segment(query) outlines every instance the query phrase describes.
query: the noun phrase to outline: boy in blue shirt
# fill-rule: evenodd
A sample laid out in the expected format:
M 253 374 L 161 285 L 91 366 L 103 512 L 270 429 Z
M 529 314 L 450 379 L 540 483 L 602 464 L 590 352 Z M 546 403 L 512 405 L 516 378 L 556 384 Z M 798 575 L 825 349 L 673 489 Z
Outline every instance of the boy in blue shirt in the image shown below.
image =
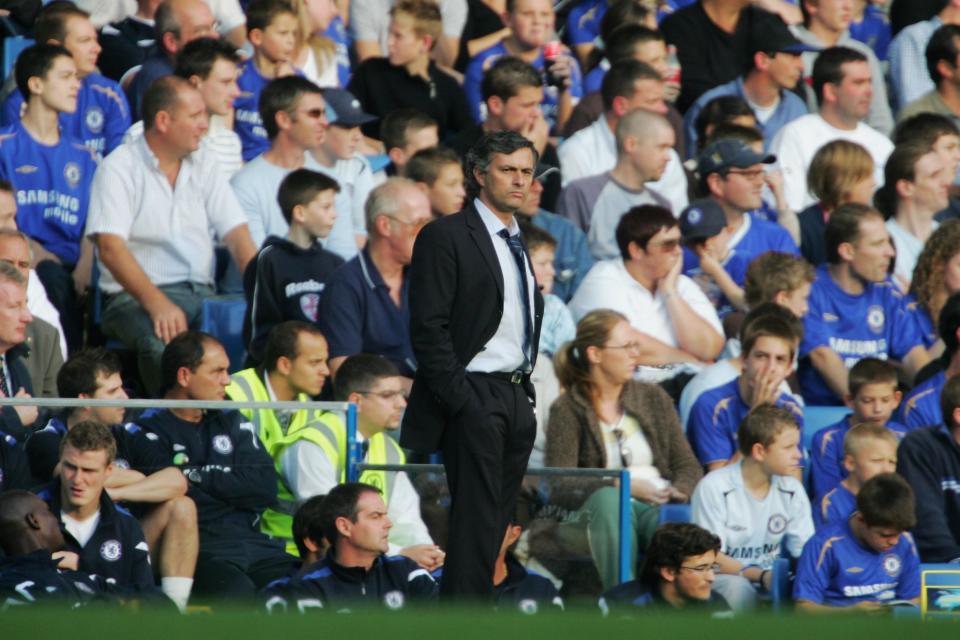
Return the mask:
M 78 304 L 76 291 L 89 284 L 93 253 L 90 241 L 83 238 L 91 183 L 97 164 L 95 152 L 62 130 L 58 115 L 76 112 L 80 82 L 77 76 L 77 65 L 68 51 L 59 45 L 39 44 L 24 50 L 19 56 L 15 69 L 16 85 L 26 101 L 26 108 L 21 120 L 0 131 L 0 177 L 13 184 L 17 202 L 17 225 L 31 240 L 37 272 L 51 301 L 60 313 L 66 340 L 72 349 L 82 343 L 82 310 Z
M 101 50 L 95 29 L 89 18 L 89 14 L 71 3 L 49 4 L 38 16 L 33 30 L 36 42 L 61 45 L 71 54 L 76 64 L 80 85 L 76 110 L 60 112 L 59 119 L 63 132 L 86 145 L 99 156 L 105 156 L 121 143 L 125 132 L 131 123 L 131 116 L 125 95 L 119 84 L 97 73 L 97 60 Z M 15 90 L 4 100 L 0 117 L 3 126 L 9 126 L 18 122 L 23 112 L 26 96 Z
M 272 79 L 296 73 L 291 62 L 296 47 L 298 26 L 297 17 L 290 5 L 282 0 L 254 0 L 247 8 L 247 28 L 248 38 L 254 49 L 254 54 L 242 66 L 238 83 L 241 93 L 235 104 L 235 121 L 234 128 L 241 140 L 243 161 L 247 162 L 264 152 L 271 146 L 258 109 L 260 95 L 264 86 Z
M 845 402 L 854 412 L 837 423 L 815 433 L 810 452 L 811 464 L 811 489 L 814 496 L 821 496 L 848 475 L 845 466 L 845 436 L 852 426 L 864 423 L 870 423 L 889 429 L 897 435 L 897 440 L 907 433 L 908 427 L 890 420 L 901 399 L 896 369 L 889 362 L 875 358 L 863 358 L 851 370 L 849 376 L 849 392 L 845 397 Z
M 718 310 L 718 314 L 723 317 L 735 309 L 746 310 L 743 286 L 749 261 L 730 248 L 729 243 L 731 234 L 723 210 L 715 200 L 707 198 L 691 203 L 680 215 L 680 227 L 684 245 L 684 263 L 683 274 L 694 280 Z M 696 267 L 691 263 L 696 260 Z
M 803 396 L 808 405 L 839 405 L 848 388 L 848 370 L 862 358 L 894 359 L 901 362 L 907 379 L 911 379 L 930 360 L 914 319 L 897 287 L 889 280 L 888 271 L 894 253 L 882 214 L 870 206 L 850 203 L 841 206 L 831 213 L 825 234 L 827 264 L 818 269 L 809 300 L 809 311 L 804 320 L 804 338 L 801 344 L 799 379 Z
M 856 508 L 856 496 L 864 484 L 873 477 L 882 473 L 891 473 L 896 470 L 898 439 L 894 433 L 880 424 L 867 422 L 858 424 L 848 431 L 843 439 L 844 458 L 841 467 L 846 477 L 822 494 L 818 494 L 814 501 L 813 514 L 814 524 L 818 531 L 828 525 L 846 521 Z
M 768 403 L 783 407 L 791 412 L 798 424 L 802 425 L 802 410 L 790 395 L 783 393 L 779 386 L 792 371 L 795 351 L 799 338 L 793 326 L 782 318 L 775 316 L 764 316 L 755 320 L 743 344 L 743 356 L 742 373 L 733 380 L 702 394 L 693 405 L 687 427 L 687 433 L 698 459 L 711 471 L 737 462 L 740 458 L 737 433 L 741 422 L 753 407 Z
M 894 473 L 880 474 L 865 483 L 857 497 L 856 510 L 849 519 L 818 532 L 805 546 L 798 565 L 793 595 L 799 610 L 813 613 L 871 611 L 878 611 L 888 602 L 908 600 L 919 604 L 920 588 L 920 561 L 913 539 L 907 531 L 916 525 L 914 493 L 904 479 Z

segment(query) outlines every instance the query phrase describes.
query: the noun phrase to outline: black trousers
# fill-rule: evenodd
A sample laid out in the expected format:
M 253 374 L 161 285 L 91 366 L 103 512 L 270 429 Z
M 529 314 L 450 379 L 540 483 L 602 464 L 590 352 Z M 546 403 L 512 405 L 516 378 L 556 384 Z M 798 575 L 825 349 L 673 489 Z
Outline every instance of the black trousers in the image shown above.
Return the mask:
M 513 518 L 519 491 L 536 435 L 536 422 L 533 408 L 523 386 L 481 374 L 467 373 L 467 379 L 475 393 L 462 410 L 448 422 L 441 443 L 448 484 L 452 498 L 448 546 L 440 589 L 442 599 L 476 602 L 492 601 L 494 565 L 508 524 Z

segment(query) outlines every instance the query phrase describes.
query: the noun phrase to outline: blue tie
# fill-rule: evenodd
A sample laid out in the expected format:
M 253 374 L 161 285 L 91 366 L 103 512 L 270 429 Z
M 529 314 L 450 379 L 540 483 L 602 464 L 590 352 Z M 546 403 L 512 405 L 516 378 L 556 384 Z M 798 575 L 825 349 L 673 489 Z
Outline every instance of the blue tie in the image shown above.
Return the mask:
M 518 269 L 519 275 L 519 289 L 524 320 L 524 341 L 522 346 L 524 357 L 523 369 L 527 370 L 532 360 L 531 353 L 532 331 L 527 277 L 525 252 L 519 233 L 515 235 L 510 235 L 507 229 L 502 229 L 498 233 L 506 242 Z

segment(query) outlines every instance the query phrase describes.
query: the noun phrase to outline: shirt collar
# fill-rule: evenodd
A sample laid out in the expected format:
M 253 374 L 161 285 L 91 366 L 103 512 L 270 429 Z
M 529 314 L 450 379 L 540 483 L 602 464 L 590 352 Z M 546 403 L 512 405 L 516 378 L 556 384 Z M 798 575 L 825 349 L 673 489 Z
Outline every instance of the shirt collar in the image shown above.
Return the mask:
M 514 215 L 511 219 L 510 226 L 504 225 L 500 218 L 489 209 L 479 198 L 474 198 L 474 204 L 483 223 L 490 235 L 497 235 L 501 230 L 506 229 L 511 236 L 519 233 L 519 226 Z

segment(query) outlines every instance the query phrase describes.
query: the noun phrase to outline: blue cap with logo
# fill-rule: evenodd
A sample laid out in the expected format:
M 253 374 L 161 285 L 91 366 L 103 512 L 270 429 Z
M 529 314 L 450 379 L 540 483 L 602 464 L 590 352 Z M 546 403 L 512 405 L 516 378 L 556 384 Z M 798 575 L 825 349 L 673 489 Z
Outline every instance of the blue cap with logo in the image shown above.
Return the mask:
M 326 105 L 326 115 L 330 124 L 345 127 L 355 127 L 376 120 L 376 116 L 364 112 L 360 103 L 349 91 L 341 89 L 325 89 L 323 95 Z
M 706 198 L 692 202 L 684 209 L 679 218 L 682 237 L 686 241 L 692 241 L 708 239 L 718 234 L 727 224 L 726 217 L 722 208 L 718 202 L 711 198 Z
M 770 164 L 776 161 L 776 155 L 758 153 L 748 144 L 739 140 L 731 138 L 722 138 L 708 145 L 700 154 L 697 161 L 697 171 L 702 177 L 712 173 L 720 173 L 732 168 L 748 168 L 757 164 Z

